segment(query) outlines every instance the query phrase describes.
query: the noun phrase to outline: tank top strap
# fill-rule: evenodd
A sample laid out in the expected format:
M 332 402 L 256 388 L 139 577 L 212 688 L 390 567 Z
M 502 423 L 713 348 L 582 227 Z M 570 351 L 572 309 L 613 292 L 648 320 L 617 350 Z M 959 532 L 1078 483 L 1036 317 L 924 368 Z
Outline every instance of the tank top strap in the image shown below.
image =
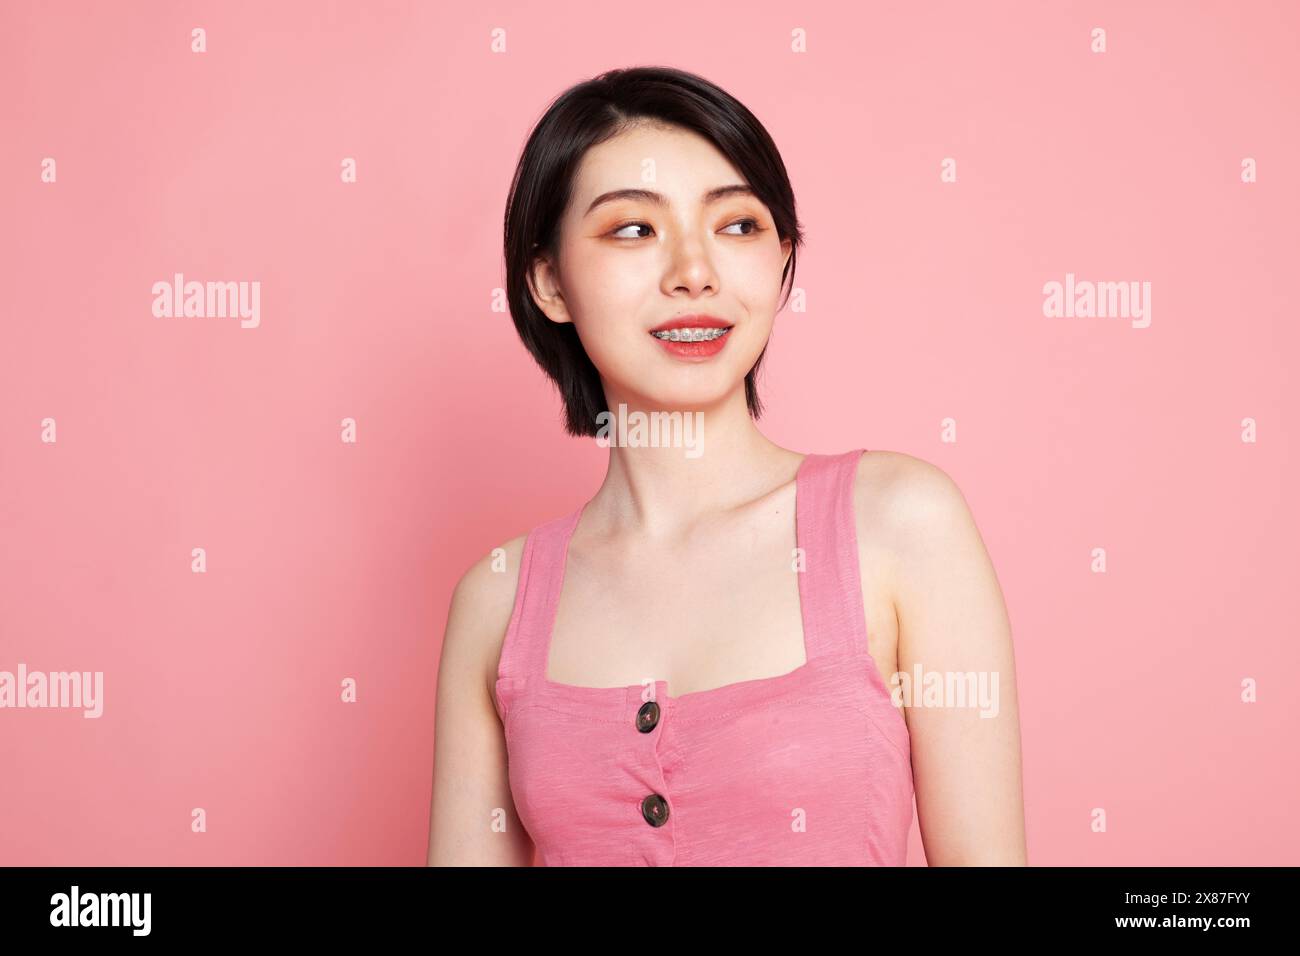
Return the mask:
M 544 679 L 549 651 L 549 637 L 556 615 L 563 578 L 567 544 L 584 508 L 580 508 L 569 515 L 554 519 L 536 527 L 527 535 L 522 551 L 513 611 L 504 638 L 498 668 L 498 678 L 529 678 Z
M 796 475 L 796 538 L 804 563 L 798 578 L 805 639 L 805 651 L 808 658 L 863 653 L 868 648 L 860 575 L 854 499 L 854 490 L 859 460 L 866 449 L 858 449 L 833 455 L 807 454 Z

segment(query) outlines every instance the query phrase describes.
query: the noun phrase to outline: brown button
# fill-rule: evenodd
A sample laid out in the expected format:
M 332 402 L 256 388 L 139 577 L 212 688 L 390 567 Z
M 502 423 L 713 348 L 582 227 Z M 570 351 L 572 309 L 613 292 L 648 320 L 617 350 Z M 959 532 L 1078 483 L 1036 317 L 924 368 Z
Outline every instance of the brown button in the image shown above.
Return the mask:
M 650 733 L 658 723 L 660 712 L 659 705 L 653 700 L 644 703 L 638 711 L 635 724 L 638 730 L 643 733 Z
M 643 798 L 641 805 L 641 809 L 643 816 L 649 824 L 655 827 L 663 826 L 667 822 L 669 815 L 669 809 L 666 800 L 657 793 L 652 793 Z

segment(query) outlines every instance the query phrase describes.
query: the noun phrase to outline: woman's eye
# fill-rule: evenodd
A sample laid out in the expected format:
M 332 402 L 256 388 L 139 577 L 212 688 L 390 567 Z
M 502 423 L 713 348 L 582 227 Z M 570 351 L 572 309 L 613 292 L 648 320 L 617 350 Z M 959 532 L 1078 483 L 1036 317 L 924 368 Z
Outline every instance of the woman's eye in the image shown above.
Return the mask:
M 641 228 L 649 229 L 651 228 L 648 224 L 639 222 L 628 223 L 621 226 L 614 230 L 610 235 L 620 238 L 628 238 L 632 239 L 639 238 L 645 238 L 640 236 L 619 236 L 618 234 L 623 231 L 628 229 Z
M 757 220 L 752 218 L 745 218 L 729 225 L 727 228 L 748 225 L 752 227 L 748 232 L 733 233 L 733 235 L 737 234 L 742 235 L 752 235 L 759 230 L 759 224 Z

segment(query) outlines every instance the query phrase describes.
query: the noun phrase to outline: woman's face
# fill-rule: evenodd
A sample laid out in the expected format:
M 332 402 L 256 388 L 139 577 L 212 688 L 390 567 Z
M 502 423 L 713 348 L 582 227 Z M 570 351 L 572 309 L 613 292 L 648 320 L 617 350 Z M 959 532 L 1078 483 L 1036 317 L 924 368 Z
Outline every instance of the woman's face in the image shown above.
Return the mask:
M 791 240 L 780 241 L 769 209 L 750 193 L 732 164 L 706 139 L 688 130 L 638 125 L 587 151 L 575 178 L 573 194 L 561 224 L 557 262 L 539 261 L 532 274 L 535 300 L 553 322 L 574 322 L 583 347 L 600 373 L 612 410 L 625 401 L 631 408 L 690 409 L 718 403 L 742 384 L 768 339 L 780 297 L 783 270 L 791 251 Z M 732 326 L 716 343 L 683 345 L 662 342 L 651 330 L 682 316 L 708 316 Z

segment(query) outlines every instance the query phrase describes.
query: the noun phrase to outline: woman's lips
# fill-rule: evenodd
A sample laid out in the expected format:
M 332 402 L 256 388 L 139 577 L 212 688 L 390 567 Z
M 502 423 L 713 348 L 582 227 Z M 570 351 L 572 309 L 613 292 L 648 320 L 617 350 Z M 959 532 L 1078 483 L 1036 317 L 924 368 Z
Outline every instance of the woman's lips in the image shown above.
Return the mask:
M 717 354 L 723 349 L 730 336 L 730 328 L 725 333 L 714 338 L 697 341 L 673 341 L 652 336 L 663 349 L 675 358 L 684 359 L 705 359 Z

